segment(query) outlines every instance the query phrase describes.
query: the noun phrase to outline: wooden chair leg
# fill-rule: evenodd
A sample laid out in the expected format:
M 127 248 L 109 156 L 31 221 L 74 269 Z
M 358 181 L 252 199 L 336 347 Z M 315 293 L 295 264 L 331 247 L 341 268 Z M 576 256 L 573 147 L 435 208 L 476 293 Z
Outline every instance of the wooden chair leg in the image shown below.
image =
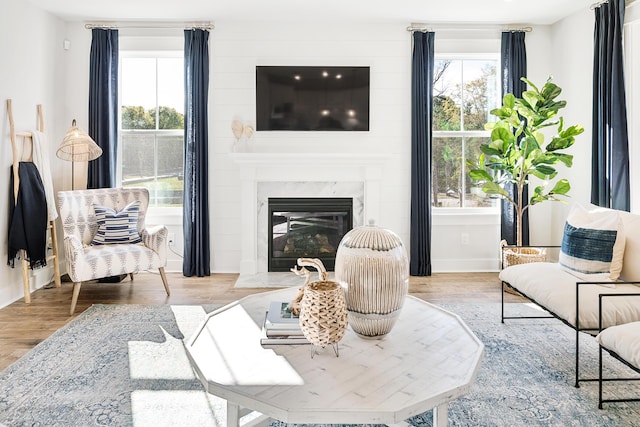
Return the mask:
M 170 296 L 170 290 L 168 284 L 168 282 L 165 274 L 164 267 L 160 267 L 159 270 L 166 292 L 167 296 Z
M 134 276 L 133 273 L 129 273 L 129 275 L 132 282 L 134 280 Z
M 55 287 L 60 288 L 61 286 L 61 277 L 59 265 L 59 259 L 57 239 L 57 233 L 55 224 L 55 220 L 50 221 L 50 228 L 52 248 L 53 253 L 54 257 L 53 259 L 54 263 L 54 279 Z
M 31 303 L 31 299 L 29 279 L 29 266 L 27 260 L 27 254 L 25 250 L 21 250 L 21 265 L 23 281 L 24 301 L 27 305 Z
M 79 293 L 82 283 L 83 282 L 74 282 L 74 283 L 71 306 L 70 311 L 70 315 L 73 315 L 75 310 L 78 298 Z

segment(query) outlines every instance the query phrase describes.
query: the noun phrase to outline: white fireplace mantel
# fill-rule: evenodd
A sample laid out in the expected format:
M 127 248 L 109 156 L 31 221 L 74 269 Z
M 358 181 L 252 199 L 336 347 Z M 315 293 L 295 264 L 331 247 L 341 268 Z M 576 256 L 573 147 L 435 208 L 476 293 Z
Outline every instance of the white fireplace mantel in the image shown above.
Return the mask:
M 354 224 L 363 224 L 363 219 L 378 221 L 380 209 L 380 181 L 387 156 L 379 154 L 337 153 L 266 153 L 245 152 L 241 153 L 229 153 L 229 158 L 240 167 L 241 190 L 241 216 L 243 226 L 241 232 L 241 255 L 240 274 L 253 274 L 266 272 L 265 263 L 258 259 L 258 240 L 264 236 L 258 236 L 259 209 L 258 202 L 258 183 L 296 183 L 296 187 L 300 187 L 299 192 L 304 193 L 305 183 L 326 183 L 338 186 L 342 183 L 362 183 L 363 193 L 363 203 L 362 218 L 354 218 Z M 298 197 L 300 193 L 285 196 Z M 306 194 L 308 198 L 314 194 Z

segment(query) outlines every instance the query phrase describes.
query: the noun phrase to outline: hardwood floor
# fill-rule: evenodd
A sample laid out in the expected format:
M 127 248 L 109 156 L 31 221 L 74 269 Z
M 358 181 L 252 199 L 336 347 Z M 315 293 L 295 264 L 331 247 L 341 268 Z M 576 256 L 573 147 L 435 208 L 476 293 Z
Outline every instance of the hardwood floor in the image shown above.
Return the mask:
M 216 274 L 202 278 L 188 278 L 179 273 L 167 273 L 172 295 L 167 297 L 158 274 L 142 273 L 135 275 L 132 283 L 128 277 L 120 283 L 87 283 L 82 286 L 75 314 L 70 317 L 69 312 L 73 284 L 64 281 L 61 288 L 39 289 L 31 294 L 31 304 L 25 304 L 22 299 L 0 310 L 0 372 L 69 321 L 76 317 L 93 304 L 225 304 L 251 294 L 273 290 L 273 288 L 233 288 L 238 274 Z M 410 277 L 410 294 L 433 303 L 462 302 L 500 302 L 500 284 L 496 273 L 439 273 L 429 277 Z M 507 302 L 519 302 L 524 300 L 514 295 L 504 294 Z

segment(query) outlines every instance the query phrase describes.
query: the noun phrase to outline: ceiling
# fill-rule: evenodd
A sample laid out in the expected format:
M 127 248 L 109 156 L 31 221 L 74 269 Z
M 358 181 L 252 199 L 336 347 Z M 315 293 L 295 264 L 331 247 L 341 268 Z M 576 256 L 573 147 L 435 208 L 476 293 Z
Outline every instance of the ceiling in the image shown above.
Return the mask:
M 68 21 L 174 21 L 265 21 L 338 22 L 387 22 L 436 24 L 440 23 L 499 24 L 551 24 L 580 10 L 587 10 L 595 0 L 321 0 L 108 0 L 28 0 L 33 4 Z

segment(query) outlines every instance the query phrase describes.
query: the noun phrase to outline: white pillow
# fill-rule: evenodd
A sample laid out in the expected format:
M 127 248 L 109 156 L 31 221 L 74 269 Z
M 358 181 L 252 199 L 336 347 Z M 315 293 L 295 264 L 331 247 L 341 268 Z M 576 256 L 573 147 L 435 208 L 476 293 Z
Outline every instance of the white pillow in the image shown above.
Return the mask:
M 570 273 L 584 281 L 614 281 L 619 278 L 623 263 L 625 240 L 623 224 L 617 211 L 608 209 L 599 209 L 588 211 L 579 205 L 574 205 L 567 218 L 558 262 Z

